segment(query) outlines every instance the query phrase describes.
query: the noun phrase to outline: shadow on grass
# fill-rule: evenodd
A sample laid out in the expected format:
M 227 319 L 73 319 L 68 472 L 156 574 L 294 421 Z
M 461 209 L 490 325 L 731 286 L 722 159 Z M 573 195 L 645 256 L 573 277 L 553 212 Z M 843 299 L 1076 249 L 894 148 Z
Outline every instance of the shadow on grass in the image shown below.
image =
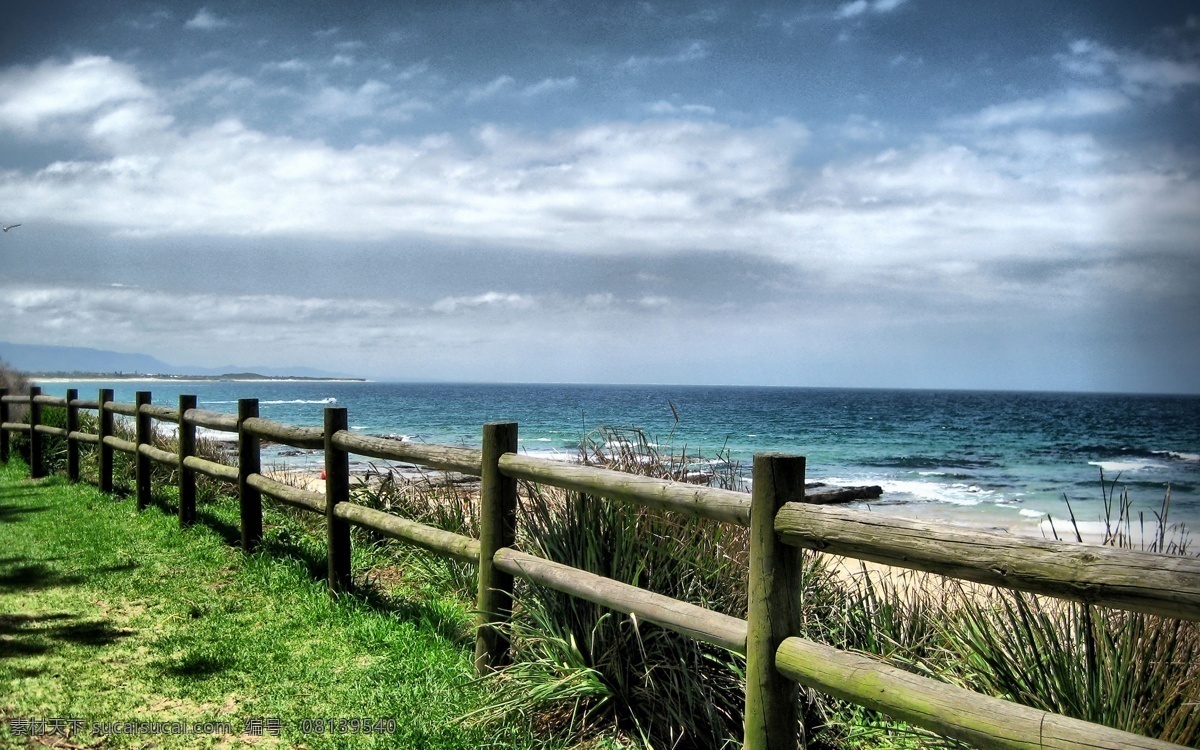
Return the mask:
M 71 613 L 60 612 L 38 615 L 0 614 L 0 651 L 0 659 L 39 656 L 50 652 L 58 645 L 103 646 L 111 644 L 122 638 L 132 635 L 133 631 L 117 628 L 106 620 L 84 619 Z
M 305 545 L 288 533 L 264 534 L 260 551 L 272 557 L 298 560 L 304 567 L 308 576 L 316 581 L 328 581 L 328 564 L 325 551 L 316 549 L 311 545 Z
M 12 523 L 21 521 L 23 516 L 46 511 L 52 508 L 48 505 L 29 506 L 25 504 L 28 500 L 41 497 L 44 493 L 37 487 L 16 486 L 0 487 L 0 523 Z M 11 506 L 3 501 L 15 501 Z
M 412 623 L 452 643 L 460 644 L 473 638 L 473 633 L 464 632 L 462 624 L 458 618 L 426 600 L 411 599 L 391 592 L 377 580 L 371 579 L 365 580 L 356 580 L 354 590 L 343 595 L 351 598 L 377 612 L 389 614 L 400 620 Z M 264 538 L 260 553 L 276 558 L 285 558 L 300 561 L 310 579 L 319 582 L 328 582 L 328 564 L 325 551 L 313 545 L 305 545 L 289 534 L 268 534 Z
M 227 522 L 211 510 L 202 507 L 197 509 L 196 523 L 204 525 L 216 532 L 228 546 L 241 547 L 241 530 L 237 525 Z
M 360 581 L 349 596 L 377 612 L 386 613 L 413 624 L 453 643 L 460 644 L 470 638 L 458 616 L 429 602 L 388 591 L 386 587 L 374 580 Z M 86 580 L 84 576 L 63 574 L 42 562 L 28 562 L 19 558 L 7 558 L 0 563 L 12 566 L 7 570 L 0 569 L 0 592 L 36 591 L 58 586 L 78 585 Z M 264 538 L 259 552 L 275 558 L 289 558 L 300 562 L 308 577 L 317 582 L 326 582 L 328 570 L 325 550 L 318 544 L 306 544 L 302 536 L 268 534 Z M 230 659 L 199 652 L 186 655 L 177 661 L 163 666 L 164 673 L 180 677 L 206 677 L 220 672 L 232 665 Z M 101 645 L 128 634 L 97 622 L 86 622 L 60 627 L 53 636 L 42 630 L 30 631 L 47 636 Z M 230 547 L 240 547 L 241 529 L 202 504 L 197 509 L 196 523 L 215 531 Z M 29 638 L 16 645 L 6 639 L 5 646 L 29 651 L 29 656 L 49 649 L 46 641 Z M 50 506 L 32 508 L 7 508 L 0 505 L 0 522 L 18 519 L 20 515 L 45 510 Z M 179 506 L 171 499 L 153 495 L 150 504 L 166 515 L 177 516 Z M 113 502 L 133 501 L 135 488 L 117 485 L 110 497 Z M 16 488 L 0 492 L 0 497 L 28 498 L 40 495 L 36 489 Z M 127 564 L 95 569 L 87 573 L 112 573 L 128 571 L 140 567 L 136 561 Z M 4 516 L 6 510 L 11 512 L 11 519 Z
M 13 507 L 0 505 L 0 523 L 11 523 L 20 521 L 22 516 L 37 513 L 43 512 L 50 509 L 50 506 L 18 507 Z
M 7 566 L 8 570 L 0 571 L 0 593 L 11 593 L 39 591 L 56 587 L 77 585 L 86 580 L 81 576 L 70 574 L 64 574 L 40 562 L 27 562 L 23 564 L 14 564 Z
M 182 678 L 204 679 L 223 672 L 234 664 L 234 660 L 226 656 L 216 655 L 202 651 L 196 651 L 185 654 L 177 661 L 164 666 L 162 671 L 166 674 Z
M 474 639 L 474 631 L 464 630 L 463 623 L 455 614 L 449 613 L 425 600 L 413 599 L 393 594 L 374 581 L 358 581 L 355 589 L 350 595 L 362 602 L 373 610 L 390 614 L 401 620 L 413 623 L 445 640 L 457 645 L 462 645 Z
M 177 506 L 173 503 L 169 503 L 163 497 L 156 495 L 152 495 L 147 505 L 147 509 L 152 508 L 156 508 L 165 515 L 170 516 L 177 516 Z

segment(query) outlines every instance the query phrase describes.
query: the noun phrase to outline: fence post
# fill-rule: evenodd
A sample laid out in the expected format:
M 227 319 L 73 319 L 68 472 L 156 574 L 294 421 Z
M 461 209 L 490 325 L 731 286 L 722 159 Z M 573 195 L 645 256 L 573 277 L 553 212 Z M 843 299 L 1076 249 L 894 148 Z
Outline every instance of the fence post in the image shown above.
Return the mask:
M 754 455 L 750 527 L 750 550 L 748 592 L 748 623 L 744 746 L 747 750 L 794 749 L 798 747 L 798 685 L 780 673 L 775 666 L 776 651 L 785 638 L 798 634 L 800 625 L 798 600 L 802 556 L 800 550 L 782 544 L 775 533 L 774 524 L 777 511 L 785 502 L 800 502 L 804 498 L 805 457 L 766 453 Z
M 261 472 L 260 442 L 258 436 L 245 429 L 243 423 L 247 419 L 259 417 L 258 398 L 244 398 L 238 400 L 238 482 L 243 552 L 250 553 L 258 549 L 262 536 L 262 504 L 260 492 L 248 484 L 248 476 Z
M 194 395 L 186 395 L 180 394 L 178 400 L 179 425 L 178 432 L 178 447 L 179 469 L 178 480 L 179 496 L 178 517 L 180 528 L 192 525 L 196 518 L 196 480 L 194 471 L 186 467 L 186 458 L 195 455 L 196 427 L 185 420 L 185 415 L 188 410 L 196 408 L 198 398 Z
M 31 386 L 29 390 L 30 400 L 29 410 L 30 424 L 30 476 L 35 479 L 45 477 L 46 470 L 42 452 L 42 436 L 37 427 L 41 421 L 41 405 L 36 402 L 36 398 L 41 395 L 41 388 L 37 386 Z
M 80 460 L 80 447 L 78 441 L 71 437 L 71 433 L 78 431 L 79 427 L 79 408 L 72 403 L 78 399 L 78 389 L 67 389 L 66 394 L 67 463 L 67 474 L 70 482 L 79 482 Z
M 105 438 L 113 435 L 114 429 L 113 413 L 105 407 L 105 404 L 112 401 L 114 392 L 112 389 L 100 389 L 98 393 L 99 408 L 98 413 L 98 435 L 99 439 L 98 450 L 99 459 L 98 474 L 98 482 L 99 490 L 104 493 L 111 493 L 113 489 L 113 469 L 114 449 L 105 442 Z
M 347 409 L 343 407 L 326 407 L 324 413 L 324 447 L 326 483 L 326 510 L 328 553 L 328 586 L 331 594 L 350 591 L 353 585 L 351 566 L 351 548 L 350 525 L 346 520 L 337 518 L 334 511 L 338 503 L 349 502 L 349 454 L 333 444 L 332 439 L 336 432 L 348 429 Z
M 480 558 L 478 568 L 477 611 L 477 628 L 475 650 L 475 668 L 477 674 L 482 675 L 508 662 L 510 639 L 504 628 L 496 626 L 508 623 L 512 612 L 513 576 L 494 567 L 494 555 L 500 548 L 513 546 L 515 541 L 517 498 L 517 481 L 500 473 L 498 462 L 503 453 L 516 453 L 518 445 L 518 425 L 514 422 L 484 424 L 483 432 L 480 502 Z
M 10 450 L 9 435 L 8 431 L 0 428 L 0 462 L 8 463 Z M 0 424 L 6 423 L 10 421 L 9 404 L 3 400 L 8 394 L 8 388 L 4 387 L 0 389 Z
M 135 455 L 136 505 L 138 511 L 144 510 L 150 504 L 151 492 L 151 478 L 152 466 L 151 459 L 140 452 L 141 445 L 149 445 L 152 441 L 152 424 L 150 415 L 142 412 L 142 406 L 150 404 L 152 400 L 151 391 L 138 391 L 135 395 L 135 442 L 139 450 Z

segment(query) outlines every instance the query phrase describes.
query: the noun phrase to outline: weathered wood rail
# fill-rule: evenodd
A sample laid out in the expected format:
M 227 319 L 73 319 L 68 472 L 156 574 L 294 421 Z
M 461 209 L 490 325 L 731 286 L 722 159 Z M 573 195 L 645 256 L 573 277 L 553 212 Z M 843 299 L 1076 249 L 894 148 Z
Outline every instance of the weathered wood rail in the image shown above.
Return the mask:
M 805 458 L 761 453 L 754 457 L 752 494 L 733 492 L 518 455 L 516 423 L 490 423 L 483 426 L 482 449 L 408 443 L 350 433 L 344 407 L 326 407 L 323 428 L 288 425 L 259 418 L 257 399 L 240 399 L 236 415 L 197 409 L 195 396 L 180 396 L 177 409 L 151 403 L 150 392 L 138 392 L 134 404 L 114 402 L 112 390 L 100 390 L 96 400 L 80 400 L 74 388 L 63 398 L 47 397 L 34 386 L 26 396 L 0 392 L 0 462 L 9 460 L 11 432 L 30 435 L 32 477 L 46 476 L 40 450 L 43 435 L 67 440 L 67 476 L 79 481 L 79 446 L 96 446 L 101 490 L 112 491 L 112 450 L 130 453 L 137 459 L 136 494 L 139 509 L 150 499 L 151 461 L 177 468 L 180 525 L 195 523 L 195 474 L 204 474 L 238 486 L 243 550 L 257 550 L 262 536 L 262 496 L 327 518 L 329 587 L 335 593 L 351 589 L 349 526 L 354 524 L 443 556 L 477 564 L 476 669 L 482 673 L 507 663 L 510 654 L 503 624 L 511 614 L 515 576 L 651 622 L 747 657 L 745 744 L 746 748 L 797 748 L 797 684 L 802 684 L 984 748 L 1166 748 L 1178 746 L 989 697 L 898 669 L 872 657 L 842 651 L 800 637 L 795 590 L 803 547 L 1015 590 L 1200 622 L 1200 560 L 1066 542 L 1025 539 L 966 528 L 940 527 L 854 510 L 805 503 Z M 750 527 L 748 618 L 736 618 L 516 550 L 517 479 Z M 351 454 L 481 476 L 480 540 L 459 535 L 350 502 L 349 461 Z M 297 489 L 260 473 L 260 440 L 325 451 L 325 493 Z M 217 463 L 195 456 L 196 427 L 238 434 L 238 466 Z M 173 423 L 178 428 L 177 453 L 155 446 L 151 420 Z M 66 408 L 65 429 L 40 423 L 44 406 Z M 135 442 L 115 437 L 113 414 L 135 421 Z M 79 432 L 78 411 L 98 411 L 96 434 Z M 9 421 L 9 404 L 29 405 L 28 424 Z

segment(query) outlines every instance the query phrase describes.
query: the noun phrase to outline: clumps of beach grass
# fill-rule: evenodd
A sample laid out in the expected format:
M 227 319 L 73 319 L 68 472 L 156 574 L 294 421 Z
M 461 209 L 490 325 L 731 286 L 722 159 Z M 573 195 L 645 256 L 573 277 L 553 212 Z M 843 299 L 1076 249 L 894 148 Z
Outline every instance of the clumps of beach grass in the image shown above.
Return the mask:
M 963 597 L 959 616 L 951 620 L 946 639 L 959 658 L 958 675 L 979 690 L 1037 708 L 1189 746 L 1200 740 L 1200 632 L 1195 623 L 1050 599 L 1009 591 L 998 591 L 986 597 Z
M 997 589 L 985 594 L 959 595 L 957 616 L 949 620 L 945 641 L 957 657 L 959 677 L 984 692 L 1057 713 L 1188 746 L 1200 745 L 1200 623 L 1106 608 Z M 1188 529 L 1169 521 L 1170 489 L 1148 530 L 1143 516 L 1134 521 L 1126 487 L 1116 494 L 1118 477 L 1108 484 L 1100 475 L 1105 510 L 1102 544 L 1172 555 L 1191 555 Z M 1083 539 L 1072 511 L 1068 511 L 1077 541 Z
M 686 446 L 677 452 L 671 447 L 667 438 L 667 449 L 640 429 L 601 425 L 586 434 L 579 445 L 578 460 L 583 464 L 657 478 L 731 490 L 746 490 L 745 473 L 740 463 L 732 458 L 726 448 L 719 449 L 712 458 L 706 458 L 699 452 L 689 453 Z
M 511 629 L 515 663 L 484 679 L 494 685 L 492 705 L 470 716 L 472 721 L 489 722 L 522 717 L 539 730 L 584 741 L 615 734 L 637 745 L 649 747 L 716 748 L 735 746 L 741 738 L 744 704 L 744 658 L 630 616 L 539 586 L 519 581 Z M 521 483 L 518 546 L 532 554 L 737 617 L 745 617 L 748 539 L 745 528 L 548 487 Z M 702 457 L 665 451 L 641 431 L 598 428 L 582 442 L 580 459 L 587 464 L 709 486 L 736 487 L 741 468 L 725 457 L 706 462 Z M 825 602 L 831 577 L 819 555 L 806 555 L 804 596 Z M 825 703 L 811 695 L 805 718 L 813 727 L 825 724 Z
M 372 465 L 370 470 L 358 476 L 352 490 L 353 502 L 460 535 L 479 538 L 478 484 L 454 482 L 449 474 L 418 469 L 403 473 L 392 467 L 380 467 Z M 388 543 L 385 537 L 373 531 L 356 527 L 351 531 L 363 541 L 384 546 L 399 565 L 413 572 L 417 579 L 429 586 L 450 593 L 467 601 L 474 601 L 477 584 L 477 569 L 474 564 L 435 555 L 409 545 Z

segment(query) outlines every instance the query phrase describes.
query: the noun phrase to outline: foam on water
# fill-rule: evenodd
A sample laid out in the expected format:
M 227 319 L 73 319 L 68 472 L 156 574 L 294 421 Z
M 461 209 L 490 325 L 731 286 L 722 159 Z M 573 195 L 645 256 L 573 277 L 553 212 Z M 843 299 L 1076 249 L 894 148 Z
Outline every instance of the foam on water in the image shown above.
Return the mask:
M 997 499 L 996 493 L 973 484 L 958 482 L 949 484 L 911 479 L 880 479 L 870 483 L 880 486 L 884 493 L 883 498 L 890 500 L 900 499 L 904 496 L 920 501 L 944 503 L 963 506 L 971 506 Z M 832 485 L 860 485 L 864 483 L 862 478 L 827 477 L 819 480 Z
M 1154 453 L 1168 456 L 1170 458 L 1175 460 L 1196 463 L 1200 463 L 1200 454 L 1170 451 L 1155 451 Z
M 1088 461 L 1089 465 L 1096 466 L 1108 473 L 1113 474 L 1120 472 L 1132 472 L 1150 470 L 1156 470 L 1164 468 L 1160 463 L 1152 460 L 1124 459 L 1112 459 L 1114 460 Z

